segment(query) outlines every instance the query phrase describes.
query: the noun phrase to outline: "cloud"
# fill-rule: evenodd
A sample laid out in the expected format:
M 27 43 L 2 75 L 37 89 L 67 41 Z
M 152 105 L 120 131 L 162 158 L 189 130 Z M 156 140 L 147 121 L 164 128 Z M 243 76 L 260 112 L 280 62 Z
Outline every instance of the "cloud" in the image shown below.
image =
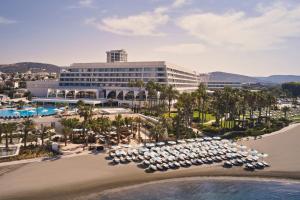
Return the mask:
M 183 54 L 192 55 L 202 53 L 206 50 L 206 47 L 204 45 L 197 43 L 180 43 L 182 44 L 178 44 L 172 45 L 162 46 L 156 49 L 155 50 L 155 51 L 167 53 L 179 54 Z
M 93 2 L 93 0 L 81 0 L 77 3 L 82 7 L 91 7 Z
M 75 5 L 68 6 L 67 9 L 71 9 L 86 8 L 96 8 L 95 4 L 94 6 L 93 3 L 94 5 L 94 0 L 80 0 L 78 1 L 77 1 Z
M 197 13 L 188 15 L 181 17 L 177 20 L 177 25 L 191 35 L 197 38 L 204 44 L 223 47 L 232 49 L 255 50 L 259 50 L 272 49 L 285 42 L 289 38 L 300 36 L 300 5 L 293 8 L 288 8 L 280 4 L 276 4 L 270 7 L 262 9 L 263 8 L 258 9 L 258 16 L 248 16 L 242 11 L 229 12 L 224 14 L 206 13 Z
M 92 26 L 98 28 L 96 29 L 107 31 L 116 34 L 120 35 L 133 36 L 161 36 L 165 34 L 158 30 L 159 27 L 167 23 L 169 19 L 168 15 L 164 14 L 161 10 L 156 10 L 153 12 L 146 12 L 136 15 L 129 16 L 125 17 L 110 17 L 99 20 L 95 18 L 86 19 L 85 23 Z
M 13 24 L 18 22 L 17 21 L 5 18 L 6 17 L 1 17 L 0 15 L 0 25 L 3 24 L 7 24 L 5 25 L 9 24 Z
M 187 0 L 174 0 L 173 5 L 172 3 L 172 7 L 177 8 L 182 6 L 187 3 Z

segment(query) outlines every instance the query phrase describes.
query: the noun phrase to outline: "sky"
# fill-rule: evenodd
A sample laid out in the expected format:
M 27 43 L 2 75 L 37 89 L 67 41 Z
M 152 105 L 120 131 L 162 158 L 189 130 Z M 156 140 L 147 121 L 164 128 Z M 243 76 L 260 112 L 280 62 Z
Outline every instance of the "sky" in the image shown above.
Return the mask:
M 174 0 L 35 0 L 0 0 L 0 64 L 5 64 L 28 61 L 49 63 L 61 66 L 66 66 L 76 62 L 105 62 L 106 57 L 105 52 L 112 49 L 125 49 L 128 53 L 128 61 L 159 61 L 164 60 L 201 73 L 216 71 L 222 71 L 247 75 L 262 76 L 282 74 L 300 75 L 300 0 Z

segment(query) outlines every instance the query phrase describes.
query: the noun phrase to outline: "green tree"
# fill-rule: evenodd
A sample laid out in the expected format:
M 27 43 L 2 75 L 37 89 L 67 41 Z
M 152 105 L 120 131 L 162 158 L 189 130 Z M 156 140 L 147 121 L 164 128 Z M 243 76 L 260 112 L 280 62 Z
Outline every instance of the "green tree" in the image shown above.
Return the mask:
M 284 111 L 284 116 L 287 120 L 287 114 L 290 110 L 290 108 L 286 106 L 283 106 L 285 107 L 281 107 L 283 108 L 281 109 L 283 113 Z
M 35 126 L 34 122 L 30 119 L 25 119 L 25 122 L 24 120 L 22 124 L 23 126 L 24 135 L 23 140 L 24 146 L 26 149 L 27 145 L 27 140 L 29 132 L 33 131 L 35 130 Z
M 166 88 L 165 93 L 168 103 L 168 108 L 169 118 L 171 115 L 170 116 L 171 112 L 172 101 L 178 98 L 179 94 L 179 93 L 172 85 L 168 85 Z
M 141 126 L 143 122 L 142 118 L 138 116 L 139 117 L 135 117 L 134 120 L 137 124 L 138 136 L 138 142 L 141 143 Z
M 118 114 L 115 118 L 113 122 L 113 124 L 116 128 L 117 136 L 117 143 L 119 144 L 121 139 L 121 135 L 120 130 L 124 123 L 124 121 L 121 114 Z

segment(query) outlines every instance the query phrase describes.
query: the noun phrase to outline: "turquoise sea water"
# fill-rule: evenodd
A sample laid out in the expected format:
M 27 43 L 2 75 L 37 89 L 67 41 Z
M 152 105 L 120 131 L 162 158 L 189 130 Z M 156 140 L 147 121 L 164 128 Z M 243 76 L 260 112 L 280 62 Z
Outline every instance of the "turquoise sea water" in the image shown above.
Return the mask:
M 37 108 L 28 108 L 19 110 L 15 109 L 4 109 L 0 110 L 0 117 L 29 117 L 39 115 L 39 116 L 46 115 L 51 115 L 56 113 L 58 111 L 53 107 L 39 107 Z
M 282 200 L 300 200 L 300 182 L 286 182 L 268 181 L 246 180 L 235 180 L 227 179 L 223 180 L 209 179 L 205 180 L 201 179 L 193 180 L 184 179 L 182 180 L 150 183 L 117 190 L 113 190 L 104 192 L 95 199 L 100 200 L 178 200 Z

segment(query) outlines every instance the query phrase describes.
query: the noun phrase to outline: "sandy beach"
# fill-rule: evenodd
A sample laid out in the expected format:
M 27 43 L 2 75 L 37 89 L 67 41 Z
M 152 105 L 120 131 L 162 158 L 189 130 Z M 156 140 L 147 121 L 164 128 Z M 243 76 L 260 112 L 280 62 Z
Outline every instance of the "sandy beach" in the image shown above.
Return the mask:
M 278 133 L 256 140 L 240 141 L 249 147 L 253 148 L 270 155 L 266 159 L 272 166 L 263 170 L 257 170 L 253 172 L 246 171 L 241 167 L 234 167 L 230 169 L 225 169 L 220 165 L 212 165 L 196 166 L 175 170 L 169 170 L 165 172 L 145 173 L 143 169 L 140 169 L 134 164 L 110 166 L 105 158 L 105 154 L 92 154 L 88 155 L 42 162 L 23 165 L 0 175 L 0 199 L 71 199 L 107 189 L 113 188 L 157 180 L 176 178 L 202 176 L 225 176 L 248 177 L 278 178 L 283 179 L 295 179 L 300 180 L 300 158 L 299 154 L 300 150 L 300 123 L 289 127 Z

